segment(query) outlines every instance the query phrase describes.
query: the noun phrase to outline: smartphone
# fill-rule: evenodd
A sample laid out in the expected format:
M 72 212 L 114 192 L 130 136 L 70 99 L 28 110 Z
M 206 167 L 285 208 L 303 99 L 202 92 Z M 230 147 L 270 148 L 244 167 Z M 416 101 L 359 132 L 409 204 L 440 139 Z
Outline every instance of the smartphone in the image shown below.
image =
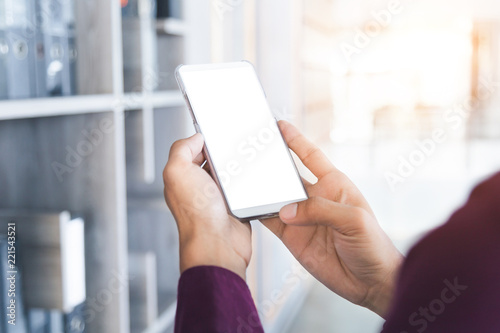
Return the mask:
M 253 65 L 246 61 L 232 63 L 180 66 L 176 70 L 176 78 L 191 114 L 196 131 L 203 135 L 205 142 L 203 151 L 210 168 L 212 176 L 223 195 L 229 213 L 241 221 L 277 217 L 282 206 L 307 199 L 307 193 L 287 145 L 282 136 L 277 123 L 266 100 L 266 96 Z

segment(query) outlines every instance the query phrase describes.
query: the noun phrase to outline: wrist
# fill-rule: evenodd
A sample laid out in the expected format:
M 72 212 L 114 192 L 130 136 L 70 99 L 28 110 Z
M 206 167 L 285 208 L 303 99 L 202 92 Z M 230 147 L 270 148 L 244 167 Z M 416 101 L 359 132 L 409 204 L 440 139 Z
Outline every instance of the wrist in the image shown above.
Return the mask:
M 247 263 L 244 258 L 234 251 L 226 241 L 220 239 L 216 239 L 201 235 L 199 236 L 181 237 L 180 244 L 180 268 L 181 274 L 188 269 L 197 266 L 217 266 L 231 271 L 239 275 L 242 279 L 246 280 L 246 273 Z
M 397 280 L 401 266 L 404 260 L 404 257 L 398 253 L 398 257 L 394 261 L 392 267 L 388 271 L 388 273 L 381 283 L 380 283 L 374 288 L 370 291 L 365 303 L 364 306 L 372 311 L 376 313 L 383 318 L 385 318 L 389 310 L 395 293 L 395 289 L 397 284 Z

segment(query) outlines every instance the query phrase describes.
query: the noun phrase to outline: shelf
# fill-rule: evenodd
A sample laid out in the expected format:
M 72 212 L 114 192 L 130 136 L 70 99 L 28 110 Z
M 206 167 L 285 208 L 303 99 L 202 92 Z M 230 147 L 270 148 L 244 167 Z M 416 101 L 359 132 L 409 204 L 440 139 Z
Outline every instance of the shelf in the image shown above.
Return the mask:
M 93 113 L 113 110 L 115 99 L 113 95 L 107 94 L 105 95 L 98 95 L 76 96 L 66 97 L 40 98 L 24 100 L 8 100 L 0 102 L 0 120 L 55 116 L 88 113 Z
M 156 29 L 158 34 L 162 34 L 178 36 L 184 36 L 186 31 L 186 26 L 184 21 L 179 19 L 172 18 L 169 18 L 165 19 L 161 19 L 157 20 L 156 25 Z
M 147 101 L 151 107 L 156 108 L 177 107 L 184 106 L 185 102 L 183 96 L 181 92 L 177 90 L 172 90 L 170 91 L 154 92 L 146 97 L 141 93 L 131 93 L 125 94 L 123 99 L 122 104 L 125 110 L 131 110 L 140 109 L 144 106 Z
M 117 99 L 114 95 L 109 94 L 99 95 L 88 95 L 65 97 L 41 98 L 22 100 L 10 100 L 0 101 L 0 120 L 4 120 L 56 116 L 71 115 L 112 111 L 120 105 L 125 110 L 141 109 L 147 101 L 154 108 L 176 107 L 184 105 L 184 100 L 182 94 L 178 91 L 166 91 L 162 92 L 155 92 L 146 97 L 141 93 L 135 93 L 125 94 L 121 99 Z

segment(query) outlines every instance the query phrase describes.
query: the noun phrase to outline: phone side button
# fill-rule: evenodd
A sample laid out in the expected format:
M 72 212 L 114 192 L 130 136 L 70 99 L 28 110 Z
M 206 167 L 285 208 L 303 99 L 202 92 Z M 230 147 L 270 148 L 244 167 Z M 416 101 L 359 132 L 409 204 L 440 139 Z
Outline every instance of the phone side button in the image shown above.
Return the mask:
M 197 133 L 201 133 L 201 131 L 198 124 L 196 122 L 192 123 L 194 124 L 195 129 Z

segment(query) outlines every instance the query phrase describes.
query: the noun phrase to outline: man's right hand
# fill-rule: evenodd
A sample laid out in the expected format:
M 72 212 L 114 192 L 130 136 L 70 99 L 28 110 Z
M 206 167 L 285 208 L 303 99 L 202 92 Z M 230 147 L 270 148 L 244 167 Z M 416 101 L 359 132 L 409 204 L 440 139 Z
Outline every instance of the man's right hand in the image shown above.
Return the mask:
M 330 289 L 339 295 L 356 304 L 367 307 L 381 316 L 385 316 L 391 301 L 396 279 L 403 257 L 377 223 L 375 216 L 365 199 L 353 183 L 342 173 L 332 165 L 324 154 L 310 142 L 292 125 L 280 120 L 280 127 L 286 142 L 318 180 L 315 184 L 306 183 L 309 200 L 283 207 L 278 218 L 262 221 L 263 224 L 279 237 L 301 264 L 315 277 Z

